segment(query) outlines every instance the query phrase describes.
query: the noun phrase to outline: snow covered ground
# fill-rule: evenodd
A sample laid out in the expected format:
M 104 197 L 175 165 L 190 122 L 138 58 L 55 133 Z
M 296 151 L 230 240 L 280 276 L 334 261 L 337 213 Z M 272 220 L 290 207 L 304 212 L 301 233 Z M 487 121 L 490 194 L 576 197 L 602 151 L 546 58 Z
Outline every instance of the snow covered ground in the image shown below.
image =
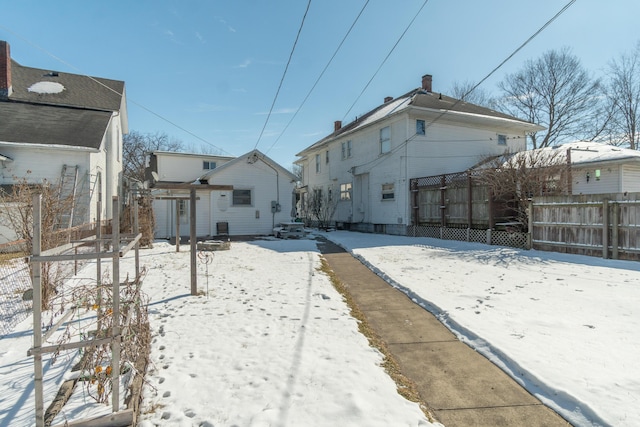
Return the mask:
M 326 236 L 348 249 L 395 286 L 403 290 L 418 303 L 433 312 L 463 340 L 501 366 L 529 390 L 575 425 L 585 426 L 592 425 L 640 426 L 640 339 L 640 263 L 536 251 L 527 251 L 462 242 L 343 232 L 334 232 Z
M 343 301 L 324 274 L 317 271 L 319 256 L 315 240 L 266 240 L 232 243 L 231 250 L 215 252 L 207 277 L 204 263 L 198 264 L 200 297 L 190 296 L 188 245 L 177 254 L 174 247 L 162 242 L 141 252 L 141 264 L 150 268 L 142 288 L 150 297 L 149 312 L 153 338 L 150 369 L 144 391 L 142 426 L 264 426 L 268 425 L 359 426 L 425 426 L 430 424 L 417 405 L 398 396 L 393 383 L 380 368 L 381 355 L 369 347 Z M 374 270 L 427 309 L 433 312 L 466 342 L 481 351 L 575 425 L 640 426 L 640 345 L 636 335 L 640 325 L 640 263 L 618 261 L 439 240 L 332 231 L 323 235 L 351 251 Z M 27 318 L 0 342 L 0 426 L 33 425 L 32 359 L 25 356 L 31 344 L 31 321 Z M 109 407 L 95 404 L 78 392 L 56 422 L 109 412 Z M 45 387 L 49 402 L 75 356 L 62 354 L 54 365 L 46 361 Z M 120 264 L 123 277 L 134 270 L 131 253 Z

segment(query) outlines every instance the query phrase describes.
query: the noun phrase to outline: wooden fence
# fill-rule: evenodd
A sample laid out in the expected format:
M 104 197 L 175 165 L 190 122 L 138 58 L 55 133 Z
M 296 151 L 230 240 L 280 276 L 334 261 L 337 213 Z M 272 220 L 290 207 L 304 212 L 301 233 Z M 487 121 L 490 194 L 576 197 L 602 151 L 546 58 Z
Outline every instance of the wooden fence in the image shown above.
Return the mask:
M 504 203 L 496 203 L 490 195 L 488 186 L 479 182 L 477 170 L 457 173 L 411 179 L 410 185 L 412 209 L 412 226 L 433 226 L 453 228 L 492 229 L 501 223 L 510 222 L 513 214 Z
M 588 255 L 615 259 L 640 260 L 640 193 L 536 197 L 529 204 L 529 224 L 520 224 L 512 218 L 513 213 L 507 204 L 493 199 L 487 186 L 480 183 L 475 172 L 466 172 L 411 179 L 410 187 L 411 195 L 412 223 L 407 229 L 407 235 L 478 242 L 522 248 Z
M 627 193 L 625 194 L 614 194 L 559 196 L 535 198 L 530 205 L 529 230 L 531 237 L 531 247 L 535 249 L 588 255 L 615 259 L 640 260 L 640 193 Z

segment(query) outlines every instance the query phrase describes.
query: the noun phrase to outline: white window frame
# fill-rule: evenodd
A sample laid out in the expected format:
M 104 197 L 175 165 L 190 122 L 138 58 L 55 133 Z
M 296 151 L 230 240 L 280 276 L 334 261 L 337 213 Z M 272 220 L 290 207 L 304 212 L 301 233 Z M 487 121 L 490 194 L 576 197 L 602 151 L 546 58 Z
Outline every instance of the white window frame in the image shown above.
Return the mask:
M 232 192 L 232 206 L 237 207 L 249 207 L 253 206 L 253 193 L 252 189 L 234 189 Z M 246 199 L 246 192 L 248 192 L 248 203 L 242 201 Z M 245 194 L 238 194 L 242 192 Z
M 329 154 L 329 150 L 326 150 L 325 153 L 325 164 L 328 164 L 329 162 L 330 157 Z
M 321 171 L 321 165 L 320 154 L 316 154 L 315 156 L 316 174 L 319 174 Z
M 425 120 L 417 119 L 416 122 L 416 134 L 419 135 L 425 135 L 426 133 L 426 124 Z
M 381 200 L 384 201 L 390 201 L 395 200 L 395 184 L 393 183 L 386 183 L 381 185 Z
M 350 182 L 346 183 L 340 184 L 340 200 L 351 200 L 351 196 L 352 184 L 353 183 Z
M 497 137 L 498 141 L 498 145 L 507 145 L 507 136 L 503 134 L 498 134 Z
M 390 126 L 387 126 L 380 129 L 380 154 L 385 154 L 390 152 L 391 150 L 391 131 Z
M 212 170 L 216 168 L 216 162 L 214 161 L 203 161 L 203 170 Z
M 348 141 L 342 142 L 341 149 L 342 160 L 344 160 L 351 157 L 352 155 L 352 142 L 353 141 L 349 140 Z

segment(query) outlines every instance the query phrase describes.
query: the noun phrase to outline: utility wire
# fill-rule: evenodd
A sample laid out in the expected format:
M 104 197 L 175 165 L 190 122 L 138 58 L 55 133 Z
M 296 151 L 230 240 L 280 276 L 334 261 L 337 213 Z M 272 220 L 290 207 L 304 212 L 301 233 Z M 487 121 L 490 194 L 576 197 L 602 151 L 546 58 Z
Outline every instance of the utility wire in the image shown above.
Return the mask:
M 366 0 L 365 4 L 363 6 L 347 32 L 329 60 L 322 71 L 309 91 L 298 108 L 280 134 L 269 148 L 265 153 L 266 154 L 275 146 L 286 131 L 306 102 L 327 70 L 330 65 L 340 49 L 353 29 L 359 19 L 367 6 L 370 0 Z
M 289 66 L 294 52 L 302 30 L 309 8 L 310 8 L 311 0 L 309 0 L 304 14 L 297 34 L 292 48 L 285 68 L 278 87 L 277 91 L 275 95 L 268 114 L 262 129 L 254 147 L 254 151 L 256 149 L 264 133 L 266 127 L 268 123 L 277 99 Z
M 570 0 L 564 7 L 551 18 L 531 36 L 517 48 L 504 60 L 497 66 L 478 83 L 465 94 L 461 99 L 457 100 L 454 104 L 443 111 L 432 121 L 426 124 L 425 130 L 430 127 L 458 104 L 470 93 L 485 81 L 508 61 L 518 52 L 536 37 L 562 14 L 572 5 L 574 4 L 576 0 Z M 413 135 L 391 151 L 392 153 L 397 151 L 411 141 L 416 135 Z M 354 168 L 367 166 L 377 162 L 382 161 L 383 157 L 379 157 L 363 164 L 355 167 Z
M 393 52 L 405 35 L 429 0 L 425 0 L 422 5 L 416 13 L 405 29 L 389 52 L 380 65 L 371 78 L 362 90 L 356 99 L 345 114 L 342 120 L 344 121 L 357 102 L 364 93 L 378 73 L 383 66 L 389 58 Z
M 62 59 L 28 39 L 0 24 L 0 28 L 1 28 L 19 38 L 28 44 L 43 52 L 57 61 L 76 71 L 78 74 L 87 78 L 122 97 L 123 94 L 110 87 L 91 76 L 82 73 L 80 69 Z M 201 141 L 208 145 L 209 145 L 223 153 L 230 155 L 232 154 L 210 142 L 181 126 L 132 99 L 128 99 L 128 101 L 153 115 Z

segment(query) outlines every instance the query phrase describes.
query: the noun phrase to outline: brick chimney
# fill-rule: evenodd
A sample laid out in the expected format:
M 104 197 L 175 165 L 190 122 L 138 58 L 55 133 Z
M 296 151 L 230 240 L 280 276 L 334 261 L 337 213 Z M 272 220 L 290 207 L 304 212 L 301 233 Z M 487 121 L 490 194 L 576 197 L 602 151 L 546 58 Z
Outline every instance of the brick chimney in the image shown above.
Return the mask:
M 340 121 L 335 121 L 334 124 L 334 132 L 335 132 L 341 129 L 342 125 L 342 122 Z
M 428 92 L 432 92 L 432 75 L 428 74 L 427 74 L 423 76 L 422 77 L 422 89 Z
M 385 103 L 389 102 L 393 100 L 393 97 L 389 96 L 388 96 L 384 98 L 384 103 Z
M 0 41 L 0 100 L 6 100 L 10 96 L 12 92 L 11 71 L 11 65 L 10 48 L 9 44 L 5 41 Z

